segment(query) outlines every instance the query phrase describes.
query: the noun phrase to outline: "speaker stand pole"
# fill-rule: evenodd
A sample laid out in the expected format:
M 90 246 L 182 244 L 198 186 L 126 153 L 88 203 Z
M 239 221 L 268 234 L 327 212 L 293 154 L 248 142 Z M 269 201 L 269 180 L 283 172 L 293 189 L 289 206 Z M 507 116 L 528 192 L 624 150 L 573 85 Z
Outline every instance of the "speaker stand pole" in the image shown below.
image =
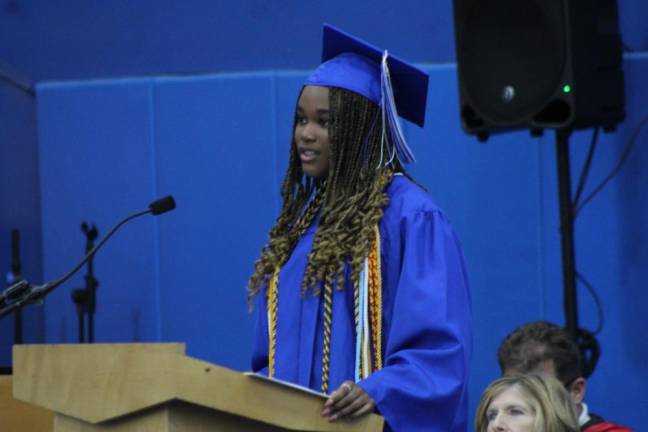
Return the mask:
M 556 134 L 556 141 L 559 188 L 560 220 L 563 276 L 564 295 L 563 299 L 565 318 L 565 327 L 572 337 L 577 341 L 579 332 L 578 319 L 574 242 L 574 211 L 572 199 L 569 152 L 569 139 L 572 132 L 570 129 L 557 129 Z

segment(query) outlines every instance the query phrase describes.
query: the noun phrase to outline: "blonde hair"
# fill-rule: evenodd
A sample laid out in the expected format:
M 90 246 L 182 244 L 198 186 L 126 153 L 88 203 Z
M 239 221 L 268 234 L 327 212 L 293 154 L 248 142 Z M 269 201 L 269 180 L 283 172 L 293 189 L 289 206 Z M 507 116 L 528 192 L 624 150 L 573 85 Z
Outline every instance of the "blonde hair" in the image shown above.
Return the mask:
M 566 390 L 560 382 L 551 376 L 538 374 L 527 374 L 503 377 L 493 381 L 483 393 L 475 417 L 475 432 L 486 432 L 489 424 L 487 412 L 493 400 L 505 391 L 513 387 L 517 388 L 524 398 L 524 402 L 530 406 L 535 415 L 534 424 L 534 432 L 575 432 L 579 431 L 573 404 Z

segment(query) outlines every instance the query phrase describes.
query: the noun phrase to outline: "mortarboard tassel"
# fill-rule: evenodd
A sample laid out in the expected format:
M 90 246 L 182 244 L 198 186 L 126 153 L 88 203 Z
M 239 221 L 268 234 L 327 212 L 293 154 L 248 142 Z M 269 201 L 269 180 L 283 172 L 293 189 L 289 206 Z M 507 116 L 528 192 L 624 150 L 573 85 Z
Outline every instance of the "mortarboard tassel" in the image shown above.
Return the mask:
M 388 54 L 387 50 L 385 50 L 382 57 L 381 68 L 381 101 L 380 106 L 383 117 L 383 135 L 385 127 L 388 129 L 395 153 L 402 165 L 415 162 L 415 158 L 405 139 L 399 119 L 392 88 L 391 79 L 387 62 Z M 393 160 L 393 153 L 388 163 Z

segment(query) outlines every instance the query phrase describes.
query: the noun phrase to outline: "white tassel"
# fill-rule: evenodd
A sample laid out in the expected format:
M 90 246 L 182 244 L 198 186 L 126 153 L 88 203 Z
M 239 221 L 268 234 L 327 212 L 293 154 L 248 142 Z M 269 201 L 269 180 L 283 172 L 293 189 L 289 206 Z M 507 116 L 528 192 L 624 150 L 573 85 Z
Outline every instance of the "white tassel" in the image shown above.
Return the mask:
M 398 115 L 395 102 L 389 69 L 387 64 L 388 54 L 386 49 L 383 54 L 381 65 L 381 108 L 383 119 L 381 154 L 380 162 L 382 164 L 384 152 L 383 153 L 387 130 L 393 146 L 393 150 L 389 160 L 384 164 L 386 165 L 392 162 L 395 155 L 402 164 L 408 164 L 416 161 L 412 151 L 406 142 L 400 121 Z

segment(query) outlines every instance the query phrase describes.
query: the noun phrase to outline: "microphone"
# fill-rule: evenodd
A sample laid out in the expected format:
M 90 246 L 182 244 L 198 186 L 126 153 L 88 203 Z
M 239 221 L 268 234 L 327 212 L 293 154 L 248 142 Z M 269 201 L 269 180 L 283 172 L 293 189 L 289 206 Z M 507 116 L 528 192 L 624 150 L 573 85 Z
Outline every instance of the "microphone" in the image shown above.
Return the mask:
M 167 196 L 150 203 L 149 207 L 151 214 L 156 216 L 175 209 L 176 205 L 173 196 Z
M 25 280 L 20 280 L 13 284 L 3 291 L 0 295 L 0 306 L 3 306 L 6 300 L 14 300 L 19 298 L 30 288 L 30 284 Z
M 0 294 L 0 319 L 24 305 L 41 301 L 49 293 L 72 277 L 88 260 L 92 258 L 95 254 L 119 228 L 131 220 L 149 213 L 156 216 L 175 209 L 176 205 L 173 197 L 169 195 L 153 202 L 149 204 L 148 209 L 129 215 L 114 226 L 103 239 L 90 250 L 76 267 L 60 278 L 52 282 L 46 283 L 42 285 L 31 285 L 27 281 L 23 280 L 12 285 Z M 5 306 L 5 300 L 16 300 Z

